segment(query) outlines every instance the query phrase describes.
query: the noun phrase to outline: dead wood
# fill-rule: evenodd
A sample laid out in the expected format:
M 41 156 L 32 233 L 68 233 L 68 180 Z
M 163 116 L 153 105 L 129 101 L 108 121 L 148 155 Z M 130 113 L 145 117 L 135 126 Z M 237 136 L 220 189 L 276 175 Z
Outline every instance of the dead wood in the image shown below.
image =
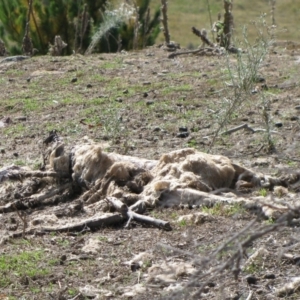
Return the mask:
M 0 56 L 4 56 L 8 54 L 7 50 L 6 49 L 5 45 L 2 39 L 0 39 Z
M 15 56 L 10 56 L 5 58 L 0 61 L 0 65 L 1 64 L 9 62 L 14 62 L 23 61 L 23 60 L 31 58 L 31 56 L 19 55 Z
M 77 223 L 74 223 L 63 226 L 44 227 L 34 228 L 25 231 L 25 235 L 31 234 L 35 234 L 40 235 L 45 233 L 54 232 L 70 232 L 77 231 L 75 232 L 86 230 L 95 230 L 99 228 L 115 225 L 119 223 L 124 221 L 123 215 L 118 214 L 107 214 L 87 219 L 84 219 Z M 13 238 L 22 237 L 24 233 L 20 231 L 12 234 L 8 237 Z
M 62 54 L 63 49 L 67 47 L 68 46 L 62 39 L 59 35 L 56 35 L 54 39 L 54 45 L 50 44 L 49 47 L 49 52 L 51 56 L 61 56 Z
M 258 224 L 256 218 L 240 231 L 235 234 L 213 251 L 209 256 L 197 256 L 193 253 L 181 250 L 165 244 L 158 244 L 163 249 L 169 249 L 179 253 L 182 255 L 191 256 L 193 260 L 193 264 L 197 266 L 197 270 L 183 288 L 188 289 L 196 285 L 199 287 L 191 299 L 199 299 L 201 294 L 208 283 L 214 281 L 220 276 L 228 276 L 230 272 L 234 277 L 237 280 L 242 269 L 241 266 L 241 262 L 245 254 L 247 249 L 253 245 L 253 242 L 269 233 L 277 230 L 288 225 L 294 216 L 295 211 L 299 210 L 299 207 L 296 207 L 283 214 L 275 223 L 267 226 Z M 225 260 L 221 261 L 217 258 L 225 249 L 229 253 Z M 166 299 L 176 299 L 179 294 L 176 290 Z M 203 272 L 203 269 L 210 270 L 207 272 Z M 228 249 L 232 249 L 232 251 L 228 251 Z
M 201 31 L 194 27 L 192 27 L 192 31 L 196 36 L 200 37 L 200 38 L 204 46 L 205 44 L 211 47 L 215 47 L 213 43 L 209 41 L 208 37 L 207 39 L 207 34 L 205 30 L 203 30 Z
M 172 230 L 170 223 L 162 220 L 153 218 L 151 217 L 138 214 L 130 210 L 128 212 L 129 220 L 127 224 L 126 223 L 126 227 L 128 227 L 131 220 L 135 220 L 138 222 L 145 223 L 145 224 L 153 226 L 168 231 Z
M 94 217 L 89 219 L 84 219 L 77 223 L 59 227 L 48 227 L 42 228 L 43 231 L 48 232 L 56 231 L 57 232 L 79 231 L 86 229 L 84 228 L 87 228 L 94 230 L 102 227 L 106 227 L 111 225 L 115 225 L 123 221 L 124 221 L 124 219 L 122 215 L 118 214 L 106 214 L 98 217 Z
M 173 58 L 180 55 L 185 55 L 192 54 L 201 56 L 208 55 L 208 56 L 215 55 L 220 55 L 224 54 L 223 50 L 221 48 L 215 47 L 214 48 L 210 47 L 205 47 L 207 48 L 198 48 L 200 49 L 186 51 L 176 52 L 169 54 L 168 58 Z
M 64 191 L 72 188 L 72 183 L 67 183 L 57 188 L 55 188 L 49 191 L 49 192 L 38 196 L 20 199 L 9 203 L 3 206 L 0 206 L 0 213 L 5 213 L 12 212 L 16 210 L 24 210 L 29 208 L 33 208 L 48 204 L 49 206 L 49 201 L 47 202 L 43 201 L 58 195 Z M 50 203 L 53 203 L 52 199 Z
M 129 208 L 123 202 L 116 198 L 112 197 L 106 197 L 107 201 L 119 212 L 120 212 L 123 217 L 127 217 L 128 221 L 125 227 L 125 228 L 129 227 L 131 220 L 135 220 L 139 222 L 169 231 L 170 230 L 172 230 L 170 223 L 159 219 L 157 219 L 139 214 L 133 211 Z
M 245 129 L 253 133 L 255 132 L 253 128 L 252 130 L 252 128 L 247 125 L 249 124 L 244 123 L 246 124 L 243 124 L 228 130 L 221 133 L 221 135 L 225 135 L 233 133 L 242 129 Z
M 221 135 L 225 135 L 233 133 L 242 129 L 244 129 L 252 133 L 266 132 L 268 130 L 264 129 L 260 129 L 260 128 L 255 129 L 251 127 L 247 124 L 246 123 L 241 125 L 240 125 L 233 128 L 225 131 L 221 133 Z M 270 133 L 280 135 L 282 134 L 276 131 L 271 130 Z M 176 54 L 175 52 L 174 54 Z M 179 54 L 178 52 L 177 54 Z
M 56 217 L 60 218 L 66 216 L 68 217 L 76 215 L 78 212 L 83 211 L 84 204 L 83 201 L 79 200 L 77 200 L 69 204 L 69 203 L 65 206 L 57 209 L 53 212 Z
M 22 50 L 25 55 L 29 55 L 29 56 L 33 55 L 34 52 L 33 45 L 32 41 L 30 37 L 29 31 L 30 17 L 32 9 L 32 4 L 33 0 L 29 0 L 28 3 L 28 8 L 26 24 L 25 28 L 25 32 L 22 43 Z
M 165 41 L 167 45 L 170 44 L 170 36 L 168 26 L 167 8 L 167 1 L 165 0 L 161 0 L 162 7 L 161 5 L 162 19 L 161 19 L 163 26 L 163 32 L 165 39 Z
M 191 54 L 204 53 L 204 49 L 200 48 L 200 49 L 185 51 L 180 52 L 176 52 L 169 54 L 168 58 L 173 58 L 177 56 L 189 54 Z
M 7 168 L 0 170 L 0 182 L 2 182 L 6 180 L 17 180 L 21 181 L 25 178 L 33 177 L 42 178 L 48 177 L 57 178 L 69 178 L 71 174 L 67 173 L 60 173 L 53 171 L 45 171 L 47 172 L 39 171 L 31 171 L 23 170 L 16 166 L 11 166 Z

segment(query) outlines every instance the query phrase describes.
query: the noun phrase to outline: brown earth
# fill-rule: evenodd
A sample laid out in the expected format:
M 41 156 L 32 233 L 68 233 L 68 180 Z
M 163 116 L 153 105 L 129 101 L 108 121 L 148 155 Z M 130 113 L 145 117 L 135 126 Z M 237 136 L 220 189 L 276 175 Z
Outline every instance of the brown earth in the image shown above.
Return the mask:
M 18 62 L 0 63 L 1 82 L 0 111 L 1 141 L 0 168 L 13 164 L 39 169 L 43 164 L 42 155 L 45 151 L 44 140 L 54 128 L 69 149 L 87 136 L 98 142 L 107 143 L 107 151 L 157 160 L 163 153 L 186 147 L 193 147 L 200 151 L 224 155 L 249 168 L 276 176 L 296 171 L 300 162 L 299 139 L 300 88 L 299 84 L 300 50 L 295 43 L 278 43 L 269 53 L 259 69 L 259 79 L 253 86 L 214 140 L 214 136 L 226 108 L 226 97 L 232 97 L 227 56 L 180 56 L 172 60 L 164 50 L 154 47 L 139 52 L 63 57 L 35 57 Z M 215 299 L 299 299 L 299 228 L 295 224 L 281 227 L 254 240 L 245 249 L 237 266 L 242 268 L 234 278 L 234 264 L 222 269 L 214 278 L 210 278 L 213 266 L 220 266 L 237 251 L 241 241 L 255 233 L 275 224 L 273 219 L 265 220 L 260 218 L 244 233 L 223 248 L 213 257 L 216 249 L 256 217 L 256 213 L 240 207 L 219 205 L 214 209 L 181 207 L 170 209 L 149 211 L 150 215 L 170 222 L 173 231 L 164 231 L 132 222 L 130 229 L 124 229 L 124 224 L 92 231 L 32 235 L 3 241 L 0 250 L 0 299 L 167 299 L 172 290 L 189 283 L 192 276 L 187 269 L 179 271 L 174 268 L 175 279 L 156 279 L 154 265 L 189 262 L 203 276 L 182 293 L 173 294 L 170 299 L 191 299 L 205 280 L 205 273 L 209 280 L 201 294 L 193 298 Z M 267 100 L 267 111 L 270 129 L 274 131 L 271 136 L 275 149 L 270 149 L 265 131 L 252 132 L 240 130 L 228 135 L 220 135 L 223 131 L 246 123 L 253 129 L 266 129 L 262 94 Z M 11 231 L 22 228 L 22 213 L 0 214 L 0 231 Z M 57 218 L 65 218 L 69 202 L 45 208 L 51 223 Z M 196 224 L 190 220 L 177 221 L 180 216 L 193 214 L 203 210 L 213 217 Z M 42 208 L 25 210 L 26 219 L 43 212 Z M 142 252 L 148 252 L 148 257 L 132 262 L 133 256 Z M 272 196 L 272 191 L 257 189 L 252 194 Z M 278 292 L 284 285 L 296 281 L 290 291 Z M 187 127 L 188 137 L 180 137 L 182 127 Z M 3 193 L 0 197 L 0 206 L 8 202 Z M 75 216 L 85 218 L 87 213 L 82 209 Z M 234 65 L 237 57 L 230 54 L 229 61 Z M 258 255 L 249 262 L 249 257 L 257 251 Z M 130 294 L 137 286 L 141 291 Z M 12 195 L 18 185 L 11 188 Z

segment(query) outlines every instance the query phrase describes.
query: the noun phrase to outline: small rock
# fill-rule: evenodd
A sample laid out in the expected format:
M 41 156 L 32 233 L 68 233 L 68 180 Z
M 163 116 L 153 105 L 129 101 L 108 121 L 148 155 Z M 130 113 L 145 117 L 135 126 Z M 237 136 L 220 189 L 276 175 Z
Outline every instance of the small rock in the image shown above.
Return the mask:
M 181 138 L 185 138 L 189 136 L 189 133 L 187 132 L 179 132 L 181 133 L 177 133 L 176 137 Z
M 123 94 L 128 94 L 129 93 L 128 89 L 127 89 L 123 91 Z
M 263 166 L 261 167 L 265 166 L 265 167 L 269 166 L 270 162 L 268 159 L 269 158 L 258 158 L 255 162 L 254 160 L 253 166 Z
M 250 284 L 256 284 L 258 280 L 255 276 L 250 275 L 246 277 L 247 283 Z
M 263 78 L 263 77 L 258 75 L 255 79 L 255 82 L 258 83 L 262 83 L 266 82 L 265 78 Z
M 92 85 L 91 84 L 87 84 L 86 88 L 87 87 L 88 88 L 92 88 Z
M 180 126 L 182 127 L 179 127 L 179 132 L 187 132 L 188 130 L 188 128 L 184 126 Z
M 132 262 L 130 266 L 131 267 L 131 271 L 134 272 L 136 272 L 139 268 L 140 270 L 140 265 L 136 262 Z
M 276 122 L 275 125 L 275 127 L 279 128 L 283 126 L 283 123 L 281 122 Z
M 266 274 L 262 277 L 265 279 L 275 279 L 276 275 L 275 277 L 275 274 L 269 273 L 270 274 Z
M 27 117 L 25 116 L 19 116 L 21 117 L 16 117 L 15 120 L 18 121 L 26 121 L 27 119 Z
M 73 83 L 77 82 L 78 79 L 75 77 L 73 79 L 72 77 L 71 83 Z
M 217 285 L 213 282 L 209 282 L 208 281 L 207 286 L 211 287 L 215 287 Z
M 146 105 L 149 106 L 154 104 L 154 101 L 150 100 L 146 102 Z
M 67 257 L 64 253 L 60 258 L 60 264 L 63 264 L 64 261 L 66 261 Z

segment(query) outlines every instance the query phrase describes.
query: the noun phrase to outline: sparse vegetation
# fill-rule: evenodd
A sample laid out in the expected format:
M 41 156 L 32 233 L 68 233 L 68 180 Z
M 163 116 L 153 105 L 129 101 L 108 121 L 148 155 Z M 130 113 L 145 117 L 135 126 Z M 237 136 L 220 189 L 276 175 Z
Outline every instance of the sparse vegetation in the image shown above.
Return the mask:
M 52 31 L 57 27 L 76 30 L 69 36 L 67 54 L 75 50 L 76 55 L 48 57 L 37 56 L 24 61 L 1 63 L 0 130 L 4 138 L 0 142 L 0 167 L 12 164 L 37 170 L 44 168 L 42 154 L 46 147 L 44 140 L 51 130 L 57 130 L 60 140 L 69 148 L 88 139 L 101 143 L 107 151 L 157 160 L 164 153 L 189 146 L 200 151 L 221 154 L 258 171 L 278 174 L 284 170 L 298 169 L 300 155 L 297 136 L 299 129 L 299 93 L 298 59 L 300 46 L 296 43 L 276 45 L 273 39 L 294 37 L 297 30 L 281 32 L 285 24 L 278 13 L 283 4 L 270 0 L 271 16 L 265 15 L 254 23 L 255 10 L 264 11 L 267 3 L 243 1 L 234 4 L 235 31 L 225 34 L 224 21 L 216 33 L 223 46 L 235 45 L 237 53 L 214 56 L 189 56 L 168 60 L 166 51 L 155 46 L 141 51 L 81 56 L 89 44 L 89 39 L 94 36 L 90 51 L 121 51 L 121 43 L 128 50 L 142 48 L 153 43 L 158 33 L 158 11 L 151 17 L 149 7 L 157 8 L 162 1 L 138 1 L 130 4 L 133 9 L 129 19 L 115 19 L 113 7 L 100 16 L 97 4 L 107 1 L 83 1 L 74 2 L 67 19 L 65 11 L 57 9 L 68 24 L 59 22 L 54 26 L 50 17 L 35 26 L 33 17 L 45 12 L 53 16 L 52 7 L 41 9 L 42 3 L 34 2 L 30 20 L 32 42 L 41 44 L 42 53 L 46 53 L 49 41 L 42 41 L 38 33 L 39 26 Z M 32 232 L 23 239 L 20 234 L 29 219 L 42 227 L 99 214 L 103 207 L 85 203 L 75 211 L 70 210 L 76 195 L 61 192 L 54 198 L 46 218 L 40 219 L 41 208 L 30 207 L 26 210 L 16 209 L 6 214 L 7 199 L 3 199 L 4 190 L 18 203 L 27 204 L 31 190 L 25 188 L 18 194 L 24 181 L 2 183 L 0 177 L 0 206 L 2 210 L 0 226 L 0 299 L 77 299 L 86 298 L 139 299 L 143 297 L 171 299 L 229 299 L 235 290 L 239 299 L 273 297 L 289 278 L 280 275 L 297 276 L 298 211 L 291 211 L 284 220 L 286 206 L 280 211 L 280 206 L 286 202 L 291 206 L 297 201 L 298 185 L 277 189 L 260 188 L 251 193 L 247 186 L 237 191 L 231 187 L 219 193 L 232 193 L 232 202 L 211 204 L 204 198 L 205 206 L 180 204 L 175 208 L 145 211 L 150 217 L 167 220 L 175 229 L 168 232 L 145 226 L 133 220 L 125 231 L 124 224 L 92 230 L 87 226 L 80 232 Z M 175 0 L 168 4 L 168 22 L 164 40 L 170 44 L 170 33 L 173 40 L 196 47 L 199 41 L 180 22 L 182 14 L 189 27 L 200 22 L 209 29 L 225 2 L 209 0 L 199 4 Z M 0 38 L 4 34 L 23 38 L 27 1 L 5 1 L 0 3 L 0 17 L 7 13 L 6 7 L 11 8 L 11 16 L 20 15 L 6 20 L 0 29 Z M 263 202 L 277 196 L 280 214 L 263 219 L 256 202 L 248 202 L 252 195 L 264 197 Z M 166 282 L 154 281 L 155 273 L 164 263 L 191 262 L 195 273 L 185 274 L 187 267 L 171 270 Z M 194 223 L 187 218 L 178 222 L 179 217 L 201 212 L 204 222 Z M 47 178 L 33 180 L 38 195 L 40 186 L 51 179 Z M 20 51 L 20 44 L 9 42 L 11 54 Z M 250 282 L 249 276 L 258 276 L 260 290 Z M 287 0 L 286 8 L 298 12 L 299 8 Z M 243 31 L 242 12 L 250 17 Z M 9 232 L 12 236 L 7 240 L 2 239 L 1 232 Z M 88 17 L 106 22 L 92 24 L 87 21 Z M 14 33 L 9 19 L 15 19 L 17 26 Z M 64 179 L 55 179 L 53 184 L 59 186 Z M 299 298 L 295 288 L 291 297 Z M 65 197 L 63 202 L 56 203 L 58 197 Z M 140 254 L 146 255 L 133 260 L 133 257 Z M 239 198 L 246 200 L 234 203 Z
M 231 217 L 237 215 L 242 215 L 245 213 L 245 209 L 242 204 L 236 203 L 232 205 L 218 203 L 212 207 L 202 207 L 202 211 L 209 214 L 216 216 L 220 216 Z

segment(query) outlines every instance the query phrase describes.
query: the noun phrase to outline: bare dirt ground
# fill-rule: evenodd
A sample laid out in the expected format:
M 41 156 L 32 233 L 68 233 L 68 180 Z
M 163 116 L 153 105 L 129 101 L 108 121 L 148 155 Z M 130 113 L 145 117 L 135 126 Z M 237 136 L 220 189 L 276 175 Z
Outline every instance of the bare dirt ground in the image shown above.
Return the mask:
M 300 88 L 299 84 L 300 50 L 296 44 L 283 44 L 271 49 L 259 70 L 260 77 L 241 106 L 237 108 L 229 122 L 219 133 L 245 123 L 253 129 L 265 129 L 261 96 L 263 88 L 268 101 L 268 114 L 275 150 L 270 154 L 265 131 L 252 132 L 241 130 L 212 139 L 227 103 L 223 98 L 231 94 L 226 56 L 183 56 L 169 60 L 168 53 L 156 47 L 137 52 L 64 57 L 35 57 L 18 62 L 0 63 L 1 84 L 0 105 L 0 127 L 2 138 L 0 142 L 0 168 L 13 164 L 37 170 L 43 166 L 44 140 L 51 130 L 56 130 L 67 147 L 71 148 L 87 136 L 97 142 L 106 143 L 106 151 L 157 160 L 163 153 L 191 146 L 200 151 L 224 155 L 248 168 L 276 176 L 297 170 L 300 162 L 299 139 Z M 205 278 L 195 282 L 184 292 L 171 296 L 170 293 L 188 283 L 196 271 L 209 275 L 213 266 L 208 263 L 203 270 L 203 259 L 210 257 L 218 247 L 257 217 L 255 212 L 239 207 L 226 207 L 221 205 L 214 209 L 182 207 L 149 211 L 149 215 L 170 222 L 173 231 L 165 231 L 132 222 L 130 229 L 125 229 L 123 224 L 91 231 L 87 229 L 79 232 L 33 234 L 4 241 L 0 249 L 0 299 L 168 299 L 192 299 Z M 235 278 L 234 265 L 228 266 L 209 282 L 195 299 L 299 299 L 299 226 L 292 225 L 281 227 L 251 242 L 238 265 L 241 269 Z M 24 227 L 22 218 L 36 217 L 46 211 L 49 219 L 44 221 L 50 223 L 58 219 L 68 218 L 67 211 L 70 203 L 68 198 L 65 203 L 18 212 L 0 213 L 0 231 L 13 232 Z M 214 258 L 220 265 L 238 249 L 233 241 Z M 211 217 L 201 222 L 179 220 L 180 216 L 197 213 L 205 210 Z M 245 234 L 244 239 L 256 229 L 275 224 L 276 220 L 260 218 Z M 178 263 L 167 275 L 155 276 L 157 268 L 167 269 L 166 264 Z M 268 197 L 273 191 L 258 189 L 251 193 Z M 0 207 L 12 200 L 2 194 L 0 198 Z M 83 209 L 75 213 L 76 217 L 85 218 L 88 212 Z M 280 292 L 285 285 L 293 282 L 295 286 Z M 146 252 L 143 257 L 132 261 L 135 255 Z M 229 61 L 235 63 L 236 57 L 230 54 Z M 14 197 L 15 185 L 9 196 Z M 256 257 L 248 261 L 254 252 Z M 297 189 L 289 192 L 298 193 Z

